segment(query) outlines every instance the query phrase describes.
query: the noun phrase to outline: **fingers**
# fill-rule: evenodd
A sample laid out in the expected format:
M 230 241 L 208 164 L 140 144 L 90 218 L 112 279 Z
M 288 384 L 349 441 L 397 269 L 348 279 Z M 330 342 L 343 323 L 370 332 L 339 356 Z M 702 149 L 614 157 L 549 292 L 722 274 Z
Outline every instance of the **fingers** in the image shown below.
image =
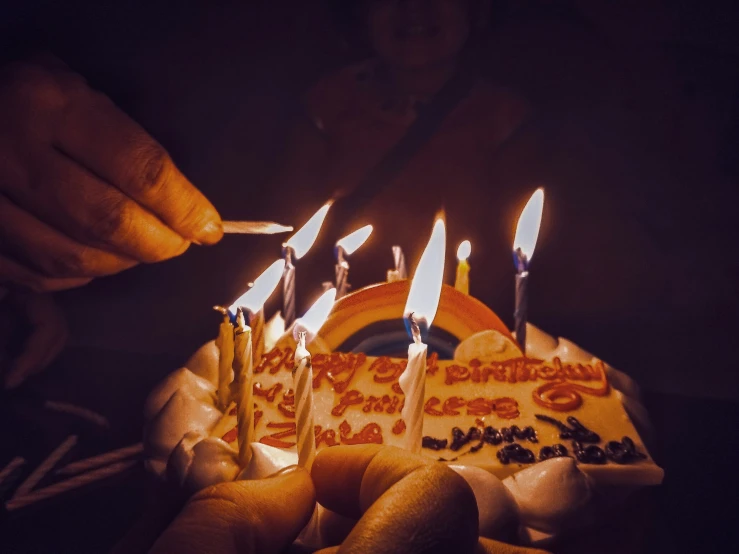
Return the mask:
M 213 244 L 222 238 L 221 220 L 215 208 L 184 176 L 176 167 L 167 152 L 137 124 L 119 109 L 105 96 L 89 91 L 89 93 L 74 96 L 55 132 L 55 145 L 69 156 L 149 210 L 185 239 L 203 244 Z
M 13 284 L 20 285 L 35 292 L 52 292 L 82 286 L 90 282 L 92 278 L 50 278 L 28 268 L 20 264 L 8 257 L 0 253 L 0 285 L 5 284 Z
M 391 447 L 369 446 L 341 446 L 321 451 L 316 458 L 312 471 L 318 501 L 327 508 L 349 517 L 364 514 L 342 545 L 338 552 L 472 552 L 476 545 L 478 536 L 478 511 L 474 495 L 464 479 L 445 466 Z
M 212 244 L 222 237 L 221 219 L 212 205 L 179 171 L 162 147 L 104 96 L 92 90 L 82 78 L 72 72 L 59 60 L 42 58 L 32 62 L 10 64 L 0 68 L 0 192 L 5 198 L 0 252 L 4 258 L 0 281 L 27 285 L 41 276 L 58 278 L 98 276 L 117 272 L 139 262 L 156 262 L 181 254 L 193 242 Z M 66 288 L 68 283 L 45 283 L 43 289 Z
M 66 323 L 63 316 L 50 295 L 31 295 L 25 301 L 24 309 L 26 318 L 31 326 L 32 330 L 25 342 L 21 354 L 13 360 L 5 377 L 5 389 L 16 388 L 29 377 L 44 370 L 54 360 L 64 347 L 68 334 Z
M 271 478 L 260 480 L 225 483 L 203 490 L 191 499 L 180 514 L 156 542 L 151 552 L 155 554 L 176 552 L 180 554 L 211 552 L 226 554 L 278 553 L 284 550 L 297 536 L 310 519 L 315 506 L 315 491 L 309 475 L 305 470 L 296 468 Z
M 189 243 L 149 212 L 118 190 L 108 185 L 67 157 L 57 152 L 51 152 L 42 157 L 41 163 L 29 176 L 29 183 L 25 186 L 10 187 L 7 193 L 15 203 L 70 237 L 82 243 L 101 247 L 114 253 L 144 262 L 156 262 L 179 255 L 187 249 Z
M 395 448 L 386 448 L 376 445 L 358 445 L 337 447 L 322 450 L 317 456 L 311 473 L 316 487 L 317 501 L 327 508 L 342 515 L 358 519 L 375 500 L 394 484 L 416 469 L 429 463 L 425 458 L 410 455 L 406 452 Z M 386 471 L 386 475 L 378 474 L 377 469 Z M 372 471 L 368 473 L 368 468 L 373 461 Z M 366 475 L 367 479 L 364 491 L 362 488 Z
M 547 552 L 542 550 L 516 546 L 500 542 L 485 538 L 480 538 L 478 544 L 476 551 L 476 554 L 550 554 Z
M 117 273 L 138 264 L 133 259 L 81 244 L 50 227 L 0 195 L 0 221 L 4 222 L 0 229 L 0 246 L 18 260 L 50 277 L 93 277 Z

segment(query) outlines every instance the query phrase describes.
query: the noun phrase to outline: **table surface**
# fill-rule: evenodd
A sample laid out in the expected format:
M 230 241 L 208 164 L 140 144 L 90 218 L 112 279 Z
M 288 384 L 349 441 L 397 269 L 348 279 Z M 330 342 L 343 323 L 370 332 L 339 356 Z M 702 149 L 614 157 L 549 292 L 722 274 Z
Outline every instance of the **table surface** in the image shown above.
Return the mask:
M 172 356 L 160 356 L 86 349 L 73 349 L 66 352 L 48 372 L 36 378 L 20 391 L 0 396 L 0 419 L 3 423 L 0 444 L 0 468 L 15 456 L 23 456 L 29 463 L 26 470 L 34 467 L 70 434 L 78 434 L 79 442 L 66 460 L 79 459 L 140 441 L 142 425 L 141 408 L 147 393 L 154 384 L 184 361 Z M 653 519 L 648 526 L 642 552 L 719 552 L 739 551 L 739 528 L 734 519 L 739 510 L 736 454 L 739 450 L 739 436 L 733 427 L 739 422 L 739 403 L 662 394 L 645 391 L 645 401 L 657 432 L 653 456 L 666 471 L 665 484 L 650 491 Z M 139 465 L 124 475 L 32 507 L 0 515 L 0 551 L 6 553 L 105 553 L 124 535 L 141 513 L 151 487 L 143 468 Z M 43 399 L 73 402 L 104 414 L 110 420 L 110 429 L 104 431 L 74 416 L 48 412 L 43 407 Z

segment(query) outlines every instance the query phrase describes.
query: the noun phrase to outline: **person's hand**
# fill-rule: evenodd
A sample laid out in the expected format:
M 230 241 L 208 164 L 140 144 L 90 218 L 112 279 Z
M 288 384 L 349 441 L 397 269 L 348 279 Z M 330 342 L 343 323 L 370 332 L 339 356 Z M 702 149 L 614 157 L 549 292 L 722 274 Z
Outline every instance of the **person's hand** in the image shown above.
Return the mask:
M 327 447 L 318 454 L 312 468 L 317 501 L 329 510 L 358 521 L 341 545 L 321 550 L 320 554 L 394 552 L 407 554 L 440 552 L 503 554 L 534 554 L 542 551 L 518 547 L 486 539 L 478 539 L 478 511 L 475 497 L 470 487 L 462 477 L 444 465 L 396 448 L 373 445 Z
M 315 507 L 315 490 L 308 471 L 293 467 L 266 479 L 224 483 L 207 488 L 192 497 L 181 512 L 158 539 L 151 550 L 151 554 L 198 554 L 207 553 L 230 554 L 276 554 L 285 550 L 294 540 L 310 519 Z
M 5 389 L 11 389 L 17 387 L 29 377 L 44 370 L 60 353 L 66 341 L 68 334 L 65 318 L 53 299 L 51 295 L 15 292 L 4 293 L 0 289 L 0 373 L 3 377 Z
M 0 252 L 0 285 L 12 283 L 40 291 L 58 290 L 81 285 L 96 277 L 116 273 L 142 262 L 157 262 L 183 253 L 191 243 L 213 244 L 223 236 L 220 216 L 212 205 L 179 171 L 163 148 L 104 95 L 91 89 L 86 82 L 57 59 L 49 57 L 41 61 L 18 63 L 0 69 Z

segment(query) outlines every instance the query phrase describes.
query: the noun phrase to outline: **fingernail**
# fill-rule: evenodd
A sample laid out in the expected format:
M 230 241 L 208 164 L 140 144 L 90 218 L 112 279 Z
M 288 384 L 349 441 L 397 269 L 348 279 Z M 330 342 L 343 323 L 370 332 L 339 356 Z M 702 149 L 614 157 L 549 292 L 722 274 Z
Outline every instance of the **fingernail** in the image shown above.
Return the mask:
M 203 227 L 196 237 L 198 244 L 202 244 L 209 245 L 217 243 L 223 237 L 223 230 L 221 220 L 211 220 Z
M 287 475 L 294 472 L 300 468 L 297 464 L 294 464 L 283 468 L 276 472 L 272 474 L 267 476 L 266 479 L 268 479 Z

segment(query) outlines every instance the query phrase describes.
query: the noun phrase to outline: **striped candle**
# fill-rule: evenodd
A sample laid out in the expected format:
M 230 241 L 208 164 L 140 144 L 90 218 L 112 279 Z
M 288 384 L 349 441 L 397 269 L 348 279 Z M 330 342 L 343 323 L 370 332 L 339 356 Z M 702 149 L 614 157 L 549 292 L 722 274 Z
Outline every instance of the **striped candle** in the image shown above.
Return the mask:
M 287 328 L 295 321 L 296 312 L 295 303 L 295 267 L 293 263 L 294 250 L 290 246 L 285 246 L 284 250 L 285 266 L 283 277 L 283 311 L 282 315 Z
M 419 328 L 412 313 L 410 319 L 412 329 L 413 341 L 409 346 L 407 366 L 399 378 L 398 383 L 405 396 L 403 407 L 401 415 L 406 425 L 406 449 L 413 453 L 420 454 L 422 447 L 426 371 L 427 345 L 422 342 Z
M 242 467 L 246 467 L 251 459 L 251 444 L 254 438 L 253 366 L 253 360 L 251 334 L 251 329 L 246 325 L 243 310 L 238 310 L 236 327 L 234 335 L 234 371 L 236 387 L 239 460 Z
M 234 341 L 234 328 L 231 322 L 228 310 L 218 305 L 213 308 L 223 314 L 223 320 L 219 327 L 219 332 L 216 343 L 219 353 L 218 387 L 217 394 L 218 406 L 221 411 L 225 411 L 230 403 L 230 385 L 233 379 Z
M 312 384 L 313 380 L 310 354 L 306 348 L 306 332 L 300 332 L 297 346 L 295 352 L 295 365 L 293 371 L 295 398 L 295 406 L 297 441 L 298 465 L 310 471 L 316 452 L 313 410 L 313 399 Z

